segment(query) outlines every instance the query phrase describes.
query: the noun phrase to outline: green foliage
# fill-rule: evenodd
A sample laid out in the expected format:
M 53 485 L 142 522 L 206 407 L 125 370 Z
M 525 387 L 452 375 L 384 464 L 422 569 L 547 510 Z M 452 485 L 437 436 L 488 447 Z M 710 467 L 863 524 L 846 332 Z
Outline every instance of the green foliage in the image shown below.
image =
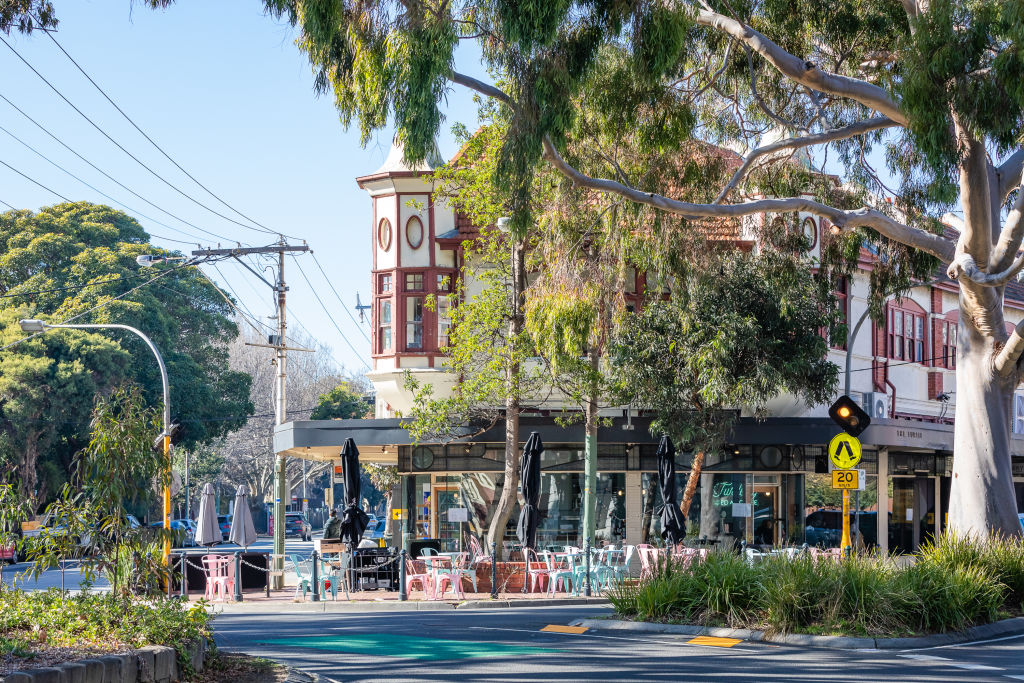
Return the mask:
M 724 255 L 717 270 L 678 273 L 670 300 L 650 299 L 644 310 L 625 319 L 610 349 L 618 393 L 625 402 L 654 411 L 657 418 L 652 429 L 666 431 L 680 443 L 690 444 L 695 449 L 715 450 L 731 425 L 723 410 L 744 405 L 757 411 L 782 391 L 796 394 L 812 405 L 828 401 L 837 383 L 837 367 L 826 359 L 827 345 L 819 330 L 831 326 L 838 312 L 831 294 L 823 295 L 807 267 L 793 257 L 765 251 L 758 255 Z
M 680 620 L 691 623 L 761 629 L 771 632 L 796 632 L 880 636 L 912 635 L 957 630 L 996 619 L 1004 607 L 1020 608 L 1020 601 L 1009 585 L 1020 584 L 1024 571 L 1018 559 L 1024 554 L 1024 543 L 1011 540 L 994 545 L 981 545 L 945 538 L 936 546 L 926 546 L 911 562 L 899 564 L 872 556 L 817 560 L 808 555 L 769 557 L 753 565 L 732 552 L 712 552 L 705 561 L 684 567 L 677 563 L 661 563 L 651 578 L 634 585 L 624 584 L 612 592 L 610 599 L 618 614 L 641 620 Z
M 0 640 L 0 652 L 4 641 L 14 644 L 21 656 L 31 653 L 39 643 L 52 647 L 64 647 L 101 652 L 124 648 L 137 648 L 149 645 L 166 645 L 177 649 L 180 663 L 188 664 L 186 648 L 191 642 L 204 641 L 212 645 L 211 615 L 207 612 L 203 603 L 192 606 L 175 599 L 140 600 L 118 595 L 83 593 L 71 596 L 55 590 L 43 591 L 6 591 L 0 594 L 0 633 L 4 633 L 4 640 Z
M 370 409 L 365 399 L 347 383 L 343 383 L 321 396 L 316 406 L 311 413 L 309 419 L 313 420 L 361 418 L 366 417 Z
M 34 30 L 45 30 L 57 28 L 57 21 L 51 0 L 3 0 L 0 4 L 0 31 L 9 34 L 13 27 L 23 33 L 30 33 Z
M 25 497 L 38 490 L 38 500 L 49 500 L 66 480 L 73 454 L 86 443 L 93 398 L 128 380 L 137 383 L 151 406 L 162 402 L 161 375 L 148 347 L 132 333 L 113 331 L 54 330 L 0 352 L 0 460 L 6 473 L 14 469 Z M 17 325 L 18 318 L 35 317 L 59 322 L 82 313 L 157 276 L 164 268 L 141 271 L 134 260 L 139 254 L 164 253 L 148 244 L 148 236 L 134 219 L 108 207 L 79 202 L 46 207 L 38 212 L 12 211 L 0 214 L 0 307 L 0 339 L 5 345 L 25 336 Z M 209 441 L 239 427 L 253 408 L 247 396 L 251 379 L 243 373 L 227 370 L 227 343 L 237 335 L 230 308 L 216 288 L 192 268 L 182 268 L 74 322 L 126 324 L 140 329 L 153 340 L 166 362 L 171 383 L 172 418 L 182 425 L 177 441 L 188 448 Z
M 143 529 L 131 528 L 125 507 L 137 502 L 144 504 L 152 497 L 152 482 L 163 482 L 169 474 L 169 463 L 165 463 L 151 449 L 153 435 L 160 432 L 158 412 L 145 406 L 140 392 L 134 388 L 118 388 L 108 397 L 97 400 L 91 425 L 93 437 L 75 461 L 75 481 L 63 488 L 60 498 L 46 509 L 53 523 L 27 545 L 28 555 L 33 561 L 32 573 L 36 576 L 66 559 L 80 548 L 84 556 L 82 571 L 85 581 L 92 584 L 99 573 L 107 574 L 113 593 L 131 595 L 158 593 L 160 580 L 169 576 L 158 548 L 150 543 Z

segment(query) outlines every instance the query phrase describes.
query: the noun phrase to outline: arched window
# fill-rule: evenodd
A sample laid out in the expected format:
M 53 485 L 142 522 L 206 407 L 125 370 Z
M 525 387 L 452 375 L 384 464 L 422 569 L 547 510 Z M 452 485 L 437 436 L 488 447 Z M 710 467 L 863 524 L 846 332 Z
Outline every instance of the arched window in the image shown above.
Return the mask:
M 384 218 L 379 222 L 377 234 L 378 244 L 383 251 L 388 251 L 391 245 L 392 239 L 392 227 L 388 218 Z
M 422 221 L 417 216 L 413 216 L 408 219 L 406 226 L 406 236 L 409 246 L 413 249 L 418 249 L 421 245 L 423 241 L 424 233 Z

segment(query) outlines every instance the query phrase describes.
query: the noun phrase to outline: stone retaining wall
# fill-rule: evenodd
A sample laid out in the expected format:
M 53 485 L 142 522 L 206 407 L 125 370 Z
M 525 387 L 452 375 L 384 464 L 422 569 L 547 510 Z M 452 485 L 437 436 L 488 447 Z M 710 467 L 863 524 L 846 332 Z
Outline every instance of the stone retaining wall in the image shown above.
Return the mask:
M 176 649 L 164 646 L 148 646 L 130 653 L 107 655 L 65 663 L 54 667 L 26 670 L 11 673 L 0 679 L 0 683 L 176 683 L 183 680 L 184 672 L 179 664 Z M 194 672 L 202 671 L 206 657 L 206 641 L 199 641 L 188 648 L 189 659 Z

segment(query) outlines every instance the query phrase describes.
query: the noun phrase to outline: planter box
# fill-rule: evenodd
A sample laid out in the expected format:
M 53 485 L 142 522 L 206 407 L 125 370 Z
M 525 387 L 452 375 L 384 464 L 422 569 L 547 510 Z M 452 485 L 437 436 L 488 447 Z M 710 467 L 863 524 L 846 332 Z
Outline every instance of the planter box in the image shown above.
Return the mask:
M 0 679 L 1 683 L 175 683 L 184 679 L 185 672 L 178 661 L 177 652 L 172 648 L 164 646 L 148 646 L 127 654 L 115 654 L 65 663 L 51 667 L 13 672 Z M 187 650 L 192 670 L 196 672 L 202 671 L 207 655 L 205 641 L 197 641 Z

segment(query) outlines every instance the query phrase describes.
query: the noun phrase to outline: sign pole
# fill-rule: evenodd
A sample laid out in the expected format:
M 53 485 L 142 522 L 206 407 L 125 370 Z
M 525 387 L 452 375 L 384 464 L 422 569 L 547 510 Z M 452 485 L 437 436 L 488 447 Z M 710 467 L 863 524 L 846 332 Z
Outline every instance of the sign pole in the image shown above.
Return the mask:
M 844 552 L 848 557 L 851 548 L 849 518 L 849 489 L 843 489 L 842 527 L 842 533 L 841 546 Z

